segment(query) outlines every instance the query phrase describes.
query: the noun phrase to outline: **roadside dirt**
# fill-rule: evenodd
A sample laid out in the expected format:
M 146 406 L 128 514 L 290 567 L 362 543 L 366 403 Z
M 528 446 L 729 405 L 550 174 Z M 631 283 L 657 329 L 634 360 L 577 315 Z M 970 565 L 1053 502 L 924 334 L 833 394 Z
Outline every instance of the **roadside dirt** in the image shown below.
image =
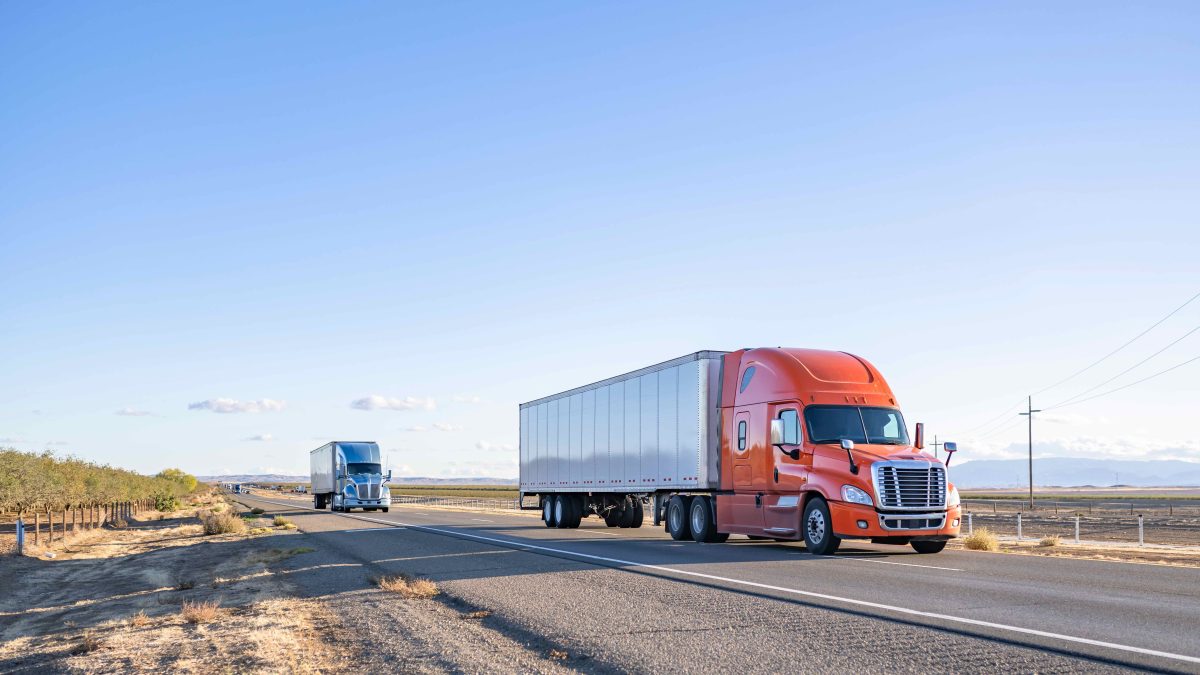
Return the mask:
M 1000 552 L 1021 555 L 1083 559 L 1200 568 L 1200 551 L 1195 547 L 1179 547 L 1174 549 L 1166 547 L 1144 548 L 1066 543 L 1062 543 L 1052 546 L 1042 546 L 1036 541 L 1018 543 L 1014 541 L 1000 541 Z M 964 549 L 960 540 L 953 540 L 948 544 L 949 549 Z
M 0 587 L 7 590 L 0 599 L 0 673 L 78 672 L 82 673 L 183 672 L 325 673 L 355 670 L 431 673 L 456 672 L 565 672 L 554 653 L 532 647 L 488 624 L 487 613 L 441 593 L 432 599 L 410 599 L 376 588 L 365 576 L 356 590 L 315 596 L 299 592 L 288 576 L 329 565 L 301 530 L 273 527 L 267 516 L 248 522 L 250 534 L 205 535 L 195 513 L 177 513 L 163 520 L 132 521 L 127 529 L 85 532 L 50 551 L 44 549 L 23 557 L 7 556 L 0 563 Z

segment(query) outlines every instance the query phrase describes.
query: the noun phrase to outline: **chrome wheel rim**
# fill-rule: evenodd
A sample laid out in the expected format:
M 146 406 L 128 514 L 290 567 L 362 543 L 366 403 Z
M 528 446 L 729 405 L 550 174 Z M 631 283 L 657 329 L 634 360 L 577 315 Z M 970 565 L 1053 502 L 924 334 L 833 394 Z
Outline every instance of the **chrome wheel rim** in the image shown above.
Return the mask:
M 691 520 L 692 524 L 692 530 L 694 533 L 703 531 L 705 528 L 704 515 L 700 507 L 693 507 Z
M 673 506 L 670 510 L 669 516 L 670 520 L 671 529 L 677 532 L 681 530 L 682 521 L 683 517 L 680 508 Z
M 552 502 L 548 500 L 544 503 L 543 510 L 543 518 L 546 523 L 550 523 L 552 519 L 553 507 Z
M 808 516 L 806 524 L 806 534 L 813 543 L 822 541 L 825 535 L 826 526 L 824 517 L 820 510 L 814 509 Z
M 557 522 L 561 523 L 563 522 L 564 500 L 560 498 L 555 500 L 555 518 Z

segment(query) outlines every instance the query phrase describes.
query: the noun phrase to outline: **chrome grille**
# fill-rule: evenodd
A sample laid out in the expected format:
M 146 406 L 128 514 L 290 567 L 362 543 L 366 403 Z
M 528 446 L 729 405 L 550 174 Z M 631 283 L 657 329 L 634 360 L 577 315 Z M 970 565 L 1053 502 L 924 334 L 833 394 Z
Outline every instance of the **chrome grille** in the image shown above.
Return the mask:
M 946 498 L 946 483 L 944 467 L 915 461 L 909 462 L 879 463 L 873 466 L 878 503 L 881 508 L 890 509 L 927 509 L 933 507 L 944 507 Z

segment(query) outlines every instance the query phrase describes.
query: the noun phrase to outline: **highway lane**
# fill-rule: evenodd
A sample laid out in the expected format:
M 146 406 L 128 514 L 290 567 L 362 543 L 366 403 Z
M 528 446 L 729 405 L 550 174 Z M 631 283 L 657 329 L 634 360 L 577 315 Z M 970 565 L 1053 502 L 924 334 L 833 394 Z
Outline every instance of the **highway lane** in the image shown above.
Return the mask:
M 802 545 L 755 542 L 736 537 L 721 546 L 674 542 L 658 528 L 609 529 L 593 517 L 577 530 L 548 529 L 527 515 L 397 506 L 391 513 L 351 514 L 355 517 L 324 515 L 353 529 L 385 523 L 405 524 L 431 535 L 463 537 L 482 546 L 539 547 L 536 554 L 665 577 L 734 593 L 832 608 L 1003 641 L 989 646 L 1017 643 L 1059 653 L 1083 654 L 1124 664 L 1194 672 L 1200 671 L 1200 652 L 1196 628 L 1200 614 L 1200 573 L 1195 569 L 956 551 L 930 556 L 917 555 L 907 548 L 851 544 L 833 558 L 808 556 Z M 308 503 L 271 497 L 273 508 L 286 503 L 303 509 Z

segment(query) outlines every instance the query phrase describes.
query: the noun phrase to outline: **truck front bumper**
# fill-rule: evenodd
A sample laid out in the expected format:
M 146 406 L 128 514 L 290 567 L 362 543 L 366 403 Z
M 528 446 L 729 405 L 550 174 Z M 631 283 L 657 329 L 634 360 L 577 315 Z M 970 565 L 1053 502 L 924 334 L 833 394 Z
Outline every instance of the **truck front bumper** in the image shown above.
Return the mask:
M 914 538 L 947 539 L 958 536 L 961 528 L 961 506 L 955 506 L 944 510 L 934 509 L 918 512 L 881 512 L 872 507 L 842 502 L 829 502 L 829 508 L 835 534 L 842 538 Z

